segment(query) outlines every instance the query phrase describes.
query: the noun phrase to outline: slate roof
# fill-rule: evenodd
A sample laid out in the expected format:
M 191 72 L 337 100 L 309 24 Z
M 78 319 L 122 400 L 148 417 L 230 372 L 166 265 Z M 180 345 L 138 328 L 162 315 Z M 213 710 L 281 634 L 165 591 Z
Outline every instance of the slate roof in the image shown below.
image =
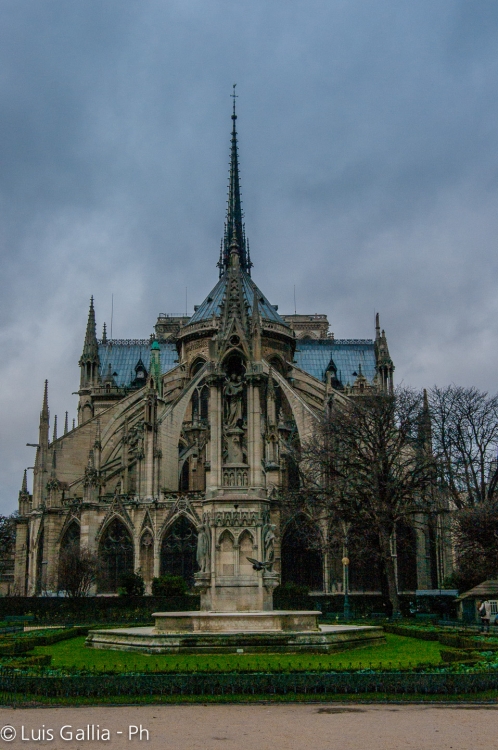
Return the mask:
M 273 322 L 281 323 L 281 325 L 288 326 L 270 303 L 245 271 L 241 270 L 243 292 L 245 300 L 248 306 L 248 315 L 252 316 L 252 308 L 254 296 L 254 290 L 256 290 L 259 301 L 259 310 L 262 318 Z M 211 318 L 214 314 L 218 318 L 221 314 L 221 307 L 225 293 L 228 276 L 225 273 L 207 297 L 194 313 L 189 322 L 194 323 Z
M 117 373 L 115 380 L 119 387 L 128 386 L 135 377 L 135 367 L 140 358 L 148 372 L 150 368 L 150 340 L 110 340 L 105 344 L 99 343 L 100 372 L 101 377 L 105 377 L 110 361 L 112 373 Z M 165 373 L 177 365 L 178 355 L 175 344 L 159 342 L 161 370 Z
M 370 339 L 363 340 L 337 339 L 298 340 L 294 359 L 298 367 L 321 381 L 325 381 L 325 373 L 332 358 L 337 369 L 337 377 L 344 385 L 353 384 L 359 371 L 360 362 L 363 375 L 371 382 L 376 374 L 376 366 L 374 346 L 374 341 Z
M 457 600 L 462 600 L 468 598 L 479 598 L 477 599 L 491 598 L 495 599 L 498 598 L 498 580 L 488 579 L 490 580 L 485 581 L 460 595 Z

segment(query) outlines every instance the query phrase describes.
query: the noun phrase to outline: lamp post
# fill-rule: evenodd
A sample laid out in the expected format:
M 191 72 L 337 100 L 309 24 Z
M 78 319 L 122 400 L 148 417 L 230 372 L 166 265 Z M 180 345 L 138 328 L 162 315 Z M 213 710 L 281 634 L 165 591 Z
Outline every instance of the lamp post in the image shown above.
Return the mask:
M 342 525 L 344 536 L 343 556 L 342 560 L 343 570 L 344 600 L 344 605 L 343 616 L 345 621 L 349 621 L 351 617 L 351 611 L 349 597 L 349 565 L 350 561 L 348 555 L 348 535 L 351 524 L 342 520 Z
M 349 620 L 351 616 L 351 612 L 349 598 L 349 559 L 346 555 L 342 559 L 343 570 L 344 590 L 344 609 L 343 614 L 345 622 Z

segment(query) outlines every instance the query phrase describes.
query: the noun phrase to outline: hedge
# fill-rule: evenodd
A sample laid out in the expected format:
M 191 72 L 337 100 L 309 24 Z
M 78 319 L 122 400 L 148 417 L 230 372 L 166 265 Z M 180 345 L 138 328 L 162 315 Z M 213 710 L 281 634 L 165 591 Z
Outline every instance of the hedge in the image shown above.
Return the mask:
M 403 695 L 468 694 L 498 689 L 498 676 L 497 672 L 481 673 L 317 673 L 195 674 L 76 675 L 56 676 L 13 674 L 3 670 L 0 674 L 0 692 L 18 698 L 27 698 L 32 696 L 63 697 L 155 696 L 166 695 L 184 696 L 239 695 L 260 695 L 264 696 L 292 694 L 298 695 L 382 693 Z
M 41 635 L 34 634 L 27 637 L 19 638 L 10 638 L 3 643 L 0 643 L 0 656 L 12 656 L 26 653 L 38 646 L 47 646 L 65 640 L 88 634 L 89 627 L 81 626 Z
M 94 623 L 127 624 L 152 622 L 152 613 L 159 611 L 173 611 L 198 610 L 200 606 L 200 595 L 188 595 L 179 597 L 155 597 L 151 596 L 137 597 L 106 597 L 102 596 L 74 598 L 58 597 L 0 597 L 0 620 L 7 616 L 33 615 L 36 624 Z

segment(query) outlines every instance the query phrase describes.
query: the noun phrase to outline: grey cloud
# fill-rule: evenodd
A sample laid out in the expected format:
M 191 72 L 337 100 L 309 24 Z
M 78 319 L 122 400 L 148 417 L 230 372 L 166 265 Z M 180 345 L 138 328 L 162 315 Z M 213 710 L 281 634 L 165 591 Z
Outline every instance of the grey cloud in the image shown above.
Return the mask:
M 498 12 L 495 0 L 414 3 L 310 0 L 282 2 L 205 0 L 83 0 L 10 0 L 0 6 L 0 242 L 3 270 L 0 278 L 1 476 L 0 512 L 14 508 L 23 468 L 34 461 L 26 442 L 35 442 L 43 381 L 49 378 L 51 414 L 75 413 L 79 358 L 90 294 L 95 294 L 99 327 L 110 318 L 111 293 L 115 301 L 114 335 L 147 337 L 159 312 L 184 310 L 186 285 L 190 308 L 202 300 L 216 280 L 216 263 L 225 210 L 231 83 L 237 82 L 243 199 L 256 281 L 281 311 L 292 311 L 294 283 L 299 311 L 327 313 L 337 337 L 371 337 L 374 310 L 380 310 L 400 380 L 419 386 L 455 381 L 495 390 L 498 360 L 496 275 L 498 140 L 497 130 Z

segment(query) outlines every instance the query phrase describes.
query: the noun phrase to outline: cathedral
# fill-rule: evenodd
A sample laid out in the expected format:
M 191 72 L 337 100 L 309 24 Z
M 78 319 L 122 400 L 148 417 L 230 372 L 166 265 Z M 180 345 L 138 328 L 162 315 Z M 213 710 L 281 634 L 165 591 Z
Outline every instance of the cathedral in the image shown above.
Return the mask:
M 268 594 L 279 582 L 304 584 L 314 591 L 334 594 L 343 591 L 343 568 L 322 545 L 309 540 L 326 537 L 327 529 L 316 527 L 302 513 L 286 518 L 278 501 L 279 495 L 298 486 L 298 473 L 289 446 L 308 439 L 331 396 L 345 400 L 373 390 L 392 392 L 394 367 L 378 316 L 373 339 L 336 339 L 325 314 L 281 314 L 254 282 L 241 205 L 235 103 L 232 116 L 228 205 L 215 285 L 191 317 L 159 313 L 152 336 L 142 340 L 109 338 L 104 323 L 102 337 L 97 337 L 95 304 L 91 299 L 81 357 L 77 424 L 49 424 L 49 385 L 45 381 L 32 493 L 28 491 L 26 472 L 19 497 L 15 562 L 15 593 L 24 596 L 55 594 L 59 589 L 58 568 L 61 551 L 75 543 L 99 556 L 99 574 L 93 594 L 116 594 L 123 573 L 140 572 L 150 593 L 153 578 L 165 574 L 180 575 L 203 590 L 213 608 L 224 606 L 219 597 L 228 596 L 232 587 L 245 587 L 246 607 L 264 609 Z M 429 533 L 411 530 L 398 554 L 408 558 L 399 590 L 436 589 L 445 575 Z M 380 591 L 379 575 L 356 566 L 351 552 L 351 591 Z M 248 558 L 273 560 L 261 581 L 254 577 Z M 216 564 L 210 562 L 209 550 L 216 550 Z

